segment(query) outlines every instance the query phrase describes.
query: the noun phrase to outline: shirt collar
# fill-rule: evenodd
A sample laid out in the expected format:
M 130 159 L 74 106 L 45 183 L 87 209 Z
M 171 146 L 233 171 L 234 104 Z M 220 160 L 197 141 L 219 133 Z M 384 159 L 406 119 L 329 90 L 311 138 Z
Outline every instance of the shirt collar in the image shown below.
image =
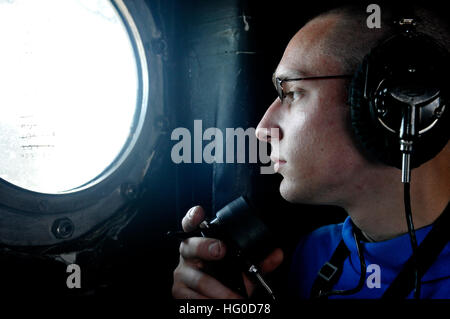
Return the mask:
M 361 245 L 365 260 L 366 266 L 370 264 L 376 264 L 385 269 L 390 269 L 392 272 L 397 273 L 402 269 L 403 265 L 412 255 L 412 250 L 409 235 L 408 233 L 404 234 L 388 240 L 377 242 L 368 242 L 362 241 Z M 351 253 L 350 257 L 350 261 L 355 270 L 360 274 L 360 264 L 355 241 L 353 235 L 356 228 L 350 217 L 347 217 L 343 224 L 342 235 L 344 241 Z M 430 231 L 433 225 L 430 225 L 416 230 L 416 238 L 419 245 Z

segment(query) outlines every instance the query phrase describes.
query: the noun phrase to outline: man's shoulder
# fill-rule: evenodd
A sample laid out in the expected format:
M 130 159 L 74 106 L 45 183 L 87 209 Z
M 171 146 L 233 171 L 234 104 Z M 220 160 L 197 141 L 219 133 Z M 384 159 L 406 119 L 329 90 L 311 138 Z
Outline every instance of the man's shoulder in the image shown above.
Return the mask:
M 328 247 L 334 250 L 342 239 L 342 232 L 343 222 L 338 224 L 333 224 L 327 225 L 320 227 L 308 234 L 303 237 L 300 242 L 298 248 L 302 247 L 305 248 L 323 248 Z
M 290 289 L 293 295 L 302 298 L 308 298 L 311 287 L 319 269 L 331 256 L 341 240 L 342 240 L 342 231 L 343 223 L 322 226 L 303 237 L 298 244 L 292 259 L 290 277 Z
M 316 268 L 320 264 L 324 263 L 329 259 L 341 240 L 342 240 L 342 231 L 343 223 L 338 224 L 334 224 L 322 226 L 303 237 L 298 244 L 294 254 L 294 263 L 305 263 L 310 267 Z

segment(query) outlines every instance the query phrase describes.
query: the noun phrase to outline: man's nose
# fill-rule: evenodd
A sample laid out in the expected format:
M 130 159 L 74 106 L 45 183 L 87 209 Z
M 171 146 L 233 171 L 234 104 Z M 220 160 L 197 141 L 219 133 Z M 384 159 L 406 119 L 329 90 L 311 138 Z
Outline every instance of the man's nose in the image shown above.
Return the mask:
M 258 125 L 255 132 L 257 138 L 262 141 L 269 142 L 273 139 L 282 139 L 282 132 L 280 127 L 278 123 L 279 119 L 279 110 L 281 106 L 280 100 L 277 97 L 267 110 Z

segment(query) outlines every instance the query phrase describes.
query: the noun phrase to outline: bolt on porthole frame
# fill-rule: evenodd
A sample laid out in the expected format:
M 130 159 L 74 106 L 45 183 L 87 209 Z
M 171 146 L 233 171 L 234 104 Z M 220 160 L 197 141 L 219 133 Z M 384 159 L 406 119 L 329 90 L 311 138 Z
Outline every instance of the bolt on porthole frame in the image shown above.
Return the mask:
M 157 143 L 164 129 L 154 124 L 163 112 L 163 55 L 155 53 L 151 45 L 161 40 L 161 34 L 150 9 L 144 1 L 122 0 L 109 0 L 126 28 L 132 45 L 136 61 L 138 80 L 138 95 L 134 126 L 126 144 L 113 163 L 94 179 L 66 193 L 58 194 L 47 194 L 30 191 L 0 180 L 0 245 L 11 246 L 39 246 L 54 245 L 79 238 L 89 233 L 92 229 L 108 220 L 129 202 L 136 199 L 141 183 L 148 172 L 156 150 Z M 133 188 L 133 196 L 129 195 L 130 184 Z M 64 228 L 59 224 L 64 221 Z

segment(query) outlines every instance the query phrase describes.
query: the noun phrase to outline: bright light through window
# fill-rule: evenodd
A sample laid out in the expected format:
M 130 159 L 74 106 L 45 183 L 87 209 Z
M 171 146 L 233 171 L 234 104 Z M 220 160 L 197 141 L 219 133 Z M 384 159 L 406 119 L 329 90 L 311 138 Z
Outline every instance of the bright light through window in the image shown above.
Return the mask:
M 137 67 L 132 45 L 123 22 L 109 0 L 0 0 L 0 177 L 13 184 L 29 190 L 45 193 L 59 193 L 76 188 L 92 180 L 104 171 L 116 158 L 124 146 L 131 132 L 137 101 L 138 84 Z

